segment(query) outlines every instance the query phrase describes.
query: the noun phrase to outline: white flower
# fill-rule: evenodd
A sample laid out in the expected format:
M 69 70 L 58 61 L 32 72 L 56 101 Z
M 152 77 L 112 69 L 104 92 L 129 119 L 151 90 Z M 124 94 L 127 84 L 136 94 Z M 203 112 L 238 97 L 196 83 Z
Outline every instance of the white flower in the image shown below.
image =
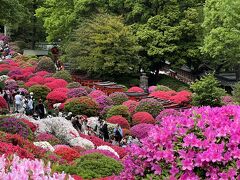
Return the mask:
M 104 145 L 102 146 L 98 146 L 97 149 L 102 150 L 106 150 L 111 152 L 117 156 L 119 159 L 119 156 L 117 152 L 112 148 L 110 146 Z
M 89 117 L 91 118 L 87 118 L 87 126 L 89 126 L 94 129 L 96 126 L 96 124 L 99 128 L 100 124 L 98 120 L 100 118 L 98 117 Z
M 53 152 L 54 150 L 53 146 L 48 142 L 46 141 L 42 141 L 38 142 L 33 142 L 34 145 L 42 148 L 50 151 Z
M 8 79 L 10 77 L 6 75 L 2 75 L 1 77 L 0 75 L 0 82 L 2 82 Z
M 75 138 L 69 141 L 69 144 L 72 146 L 77 146 L 84 147 L 86 149 L 92 149 L 94 148 L 94 144 L 90 141 L 81 137 L 76 137 L 78 138 Z

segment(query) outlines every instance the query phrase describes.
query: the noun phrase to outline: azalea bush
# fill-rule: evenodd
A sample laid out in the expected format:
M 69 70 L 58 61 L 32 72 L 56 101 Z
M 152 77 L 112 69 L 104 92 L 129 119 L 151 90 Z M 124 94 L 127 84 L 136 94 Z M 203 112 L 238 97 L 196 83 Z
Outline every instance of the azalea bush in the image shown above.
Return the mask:
M 44 56 L 45 57 L 41 57 L 39 62 L 38 62 L 37 66 L 35 70 L 36 72 L 41 71 L 46 71 L 50 73 L 55 73 L 56 71 L 55 65 L 53 61 L 52 62 L 51 58 Z
M 59 144 L 61 144 L 61 140 L 60 140 L 53 135 L 48 133 L 40 133 L 36 138 L 37 141 L 45 141 L 49 142 L 52 146 Z
M 132 120 L 132 124 L 134 125 L 144 123 L 150 124 L 154 124 L 155 122 L 155 120 L 152 115 L 147 112 L 138 112 L 134 114 L 133 113 Z
M 121 92 L 116 92 L 109 95 L 109 96 L 112 100 L 115 106 L 116 105 L 120 105 L 124 102 L 128 100 L 128 97 L 125 93 Z
M 72 90 L 71 88 L 67 94 L 68 98 L 78 97 L 85 96 L 88 94 L 86 90 L 83 88 L 72 88 Z
M 63 71 L 58 71 L 54 74 L 53 75 L 54 78 L 59 79 L 63 79 L 68 82 L 72 82 L 72 78 L 71 74 L 67 71 L 65 70 L 61 70 Z
M 129 92 L 142 93 L 145 91 L 141 88 L 136 86 L 135 86 L 130 88 L 126 91 Z
M 107 122 L 114 124 L 118 124 L 122 127 L 121 128 L 129 129 L 130 127 L 130 126 L 127 119 L 126 119 L 120 115 L 115 115 L 117 116 L 113 116 L 107 119 Z
M 151 124 L 141 123 L 142 124 L 138 124 L 134 126 L 130 129 L 131 135 L 138 138 L 139 139 L 146 138 L 148 135 L 149 130 L 153 127 L 155 126 Z
M 10 91 L 18 89 L 19 86 L 18 85 L 16 81 L 12 79 L 9 79 L 5 81 L 5 89 L 10 90 Z
M 59 88 L 63 88 L 67 86 L 68 83 L 66 83 L 68 82 L 62 79 L 56 79 L 53 81 L 45 84 L 45 85 L 52 90 Z
M 130 113 L 128 109 L 128 107 L 122 105 L 118 105 L 116 106 L 112 106 L 107 112 L 107 118 L 109 118 L 113 116 L 120 115 L 125 118 L 129 121 L 130 121 Z
M 80 153 L 75 150 L 71 148 L 66 146 L 67 147 L 59 147 L 55 148 L 55 151 L 54 151 L 57 155 L 61 156 L 61 157 L 69 162 L 70 162 L 80 157 L 81 156 Z
M 106 95 L 103 91 L 99 90 L 95 90 L 91 92 L 88 96 L 92 98 L 96 98 L 100 96 Z
M 64 105 L 64 110 L 68 112 L 72 112 L 75 115 L 81 115 L 92 116 L 96 116 L 98 113 L 98 104 L 92 99 L 86 96 L 81 96 L 83 97 L 73 99 Z
M 1 96 L 0 97 L 0 114 L 6 114 L 8 111 L 8 105 L 5 99 Z
M 221 103 L 224 105 L 234 105 L 235 104 L 234 100 L 232 96 L 225 96 L 221 97 Z
M 76 160 L 74 164 L 72 165 L 64 166 L 59 166 L 55 169 L 59 172 L 63 171 L 70 174 L 75 174 L 88 179 L 105 177 L 113 175 L 117 175 L 121 172 L 122 168 L 122 164 L 114 159 L 98 153 L 91 153 L 93 154 L 88 154 L 83 156 Z
M 194 108 L 184 111 L 178 116 L 167 116 L 162 119 L 160 125 L 156 125 L 149 130 L 147 138 L 141 139 L 141 145 L 133 145 L 127 149 L 130 152 L 124 162 L 125 168 L 120 177 L 123 179 L 156 178 L 160 176 L 164 179 L 239 179 L 240 157 L 240 151 L 239 147 L 240 141 L 240 106 L 225 106 L 220 108 L 209 108 L 211 107 Z
M 67 98 L 67 94 L 65 92 L 59 91 L 53 91 L 49 93 L 46 98 L 49 102 L 51 104 L 60 103 L 64 102 Z
M 163 106 L 162 106 L 161 102 L 160 102 L 157 100 L 153 98 L 147 98 L 149 99 L 144 99 L 140 101 L 138 106 L 136 108 L 136 112 L 146 112 L 150 113 L 153 117 L 155 117 L 163 110 Z
M 118 157 L 113 153 L 107 150 L 91 149 L 93 150 L 88 150 L 83 152 L 82 155 L 85 155 L 94 153 L 98 153 L 114 159 L 118 161 L 119 161 L 119 157 Z
M 81 84 L 78 82 L 72 82 L 68 84 L 67 87 L 67 88 L 72 89 L 73 88 L 77 88 L 81 87 Z
M 135 112 L 136 108 L 139 104 L 139 102 L 133 100 L 129 100 L 122 103 L 124 104 L 121 104 L 125 106 L 128 107 L 129 112 L 132 114 Z
M 43 99 L 41 100 L 45 100 L 47 96 L 51 90 L 46 86 L 42 85 L 35 85 L 29 88 L 29 92 L 33 92 L 33 95 L 36 100 Z
M 111 98 L 105 95 L 101 95 L 103 96 L 100 96 L 96 98 L 95 99 L 98 104 L 100 109 L 103 110 L 105 107 L 113 105 L 113 102 Z
M 164 110 L 160 112 L 158 116 L 156 117 L 156 121 L 159 122 L 161 122 L 164 117 L 172 115 L 170 116 L 176 116 L 180 115 L 180 112 L 176 111 L 178 110 L 172 109 L 164 109 Z

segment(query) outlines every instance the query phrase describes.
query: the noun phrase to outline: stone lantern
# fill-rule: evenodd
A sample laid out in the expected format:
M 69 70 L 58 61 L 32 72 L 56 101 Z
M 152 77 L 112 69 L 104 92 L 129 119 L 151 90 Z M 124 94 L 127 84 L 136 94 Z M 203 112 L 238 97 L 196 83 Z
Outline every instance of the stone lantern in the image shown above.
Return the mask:
M 148 92 L 148 77 L 147 77 L 145 72 L 144 74 L 144 72 L 141 68 L 140 73 L 141 71 L 140 82 L 140 88 L 142 88 L 147 94 Z

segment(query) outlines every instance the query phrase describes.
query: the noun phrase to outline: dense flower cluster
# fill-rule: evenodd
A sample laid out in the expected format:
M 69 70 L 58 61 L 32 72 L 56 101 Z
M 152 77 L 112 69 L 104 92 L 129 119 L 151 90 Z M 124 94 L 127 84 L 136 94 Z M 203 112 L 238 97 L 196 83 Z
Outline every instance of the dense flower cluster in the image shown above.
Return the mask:
M 57 138 L 51 134 L 47 133 L 40 133 L 37 137 L 37 141 L 46 141 L 50 143 L 50 144 L 54 146 L 54 145 L 61 144 L 61 141 Z
M 117 116 L 113 116 L 107 119 L 107 122 L 114 124 L 117 124 L 121 126 L 121 128 L 129 129 L 130 127 L 129 122 L 128 124 L 128 120 L 123 117 L 119 115 L 115 115 Z
M 152 115 L 147 112 L 139 112 L 135 113 L 132 117 L 132 124 L 134 125 L 144 123 L 150 124 L 154 124 L 155 122 L 155 120 Z
M 139 177 L 159 176 L 163 176 L 167 179 L 239 179 L 240 157 L 240 151 L 239 147 L 240 141 L 240 106 L 225 106 L 220 108 L 209 108 L 211 107 L 194 108 L 184 111 L 178 116 L 167 116 L 162 119 L 160 125 L 156 125 L 149 130 L 148 137 L 141 139 L 142 146 L 132 145 L 128 150 L 130 153 L 125 160 L 125 171 L 121 174 L 120 179 L 131 179 Z
M 64 80 L 62 79 L 55 79 L 54 81 L 44 84 L 52 90 L 53 90 L 57 88 L 61 88 L 66 87 L 68 83 Z
M 67 94 L 68 98 L 72 98 L 77 97 L 86 96 L 88 94 L 86 90 L 83 88 L 72 88 L 72 90 L 71 88 Z
M 95 99 L 98 104 L 100 109 L 103 110 L 105 107 L 113 105 L 113 102 L 111 98 L 105 95 L 101 95 L 103 96 L 100 96 L 96 98 Z
M 64 102 L 67 98 L 67 96 L 65 92 L 57 91 L 53 91 L 49 93 L 46 98 L 50 103 L 51 101 L 51 104 L 60 103 Z
M 129 88 L 127 92 L 132 92 L 139 93 L 143 93 L 144 91 L 142 88 L 138 87 L 134 86 L 136 87 L 131 87 L 130 90 Z
M 129 112 L 132 114 L 135 112 L 136 108 L 139 104 L 139 102 L 133 100 L 129 100 L 124 102 L 123 101 L 123 105 L 128 107 Z
M 0 112 L 4 111 L 8 109 L 8 106 L 6 101 L 1 95 L 0 98 Z
M 176 116 L 180 115 L 180 112 L 176 111 L 178 110 L 172 109 L 164 109 L 164 110 L 160 112 L 160 114 L 156 117 L 156 121 L 158 122 L 162 122 L 161 121 L 164 117 L 172 115 L 172 116 Z
M 88 96 L 92 98 L 96 98 L 100 96 L 106 95 L 103 91 L 97 90 L 95 90 L 91 92 Z
M 149 130 L 155 125 L 150 124 L 142 123 L 140 124 L 138 124 L 134 126 L 130 129 L 131 135 L 137 137 L 138 139 L 142 139 L 147 137 L 148 135 Z
M 9 79 L 5 81 L 5 89 L 10 90 L 15 90 L 19 87 L 16 81 L 12 79 Z
M 121 92 L 116 92 L 109 95 L 109 96 L 112 100 L 115 106 L 116 105 L 120 105 L 124 102 L 128 100 L 128 97 L 125 93 Z
M 57 155 L 61 156 L 61 157 L 69 162 L 70 162 L 80 157 L 81 156 L 80 153 L 79 153 L 75 150 L 71 148 L 66 146 L 67 147 L 59 147 L 55 148 L 55 151 L 54 151 Z

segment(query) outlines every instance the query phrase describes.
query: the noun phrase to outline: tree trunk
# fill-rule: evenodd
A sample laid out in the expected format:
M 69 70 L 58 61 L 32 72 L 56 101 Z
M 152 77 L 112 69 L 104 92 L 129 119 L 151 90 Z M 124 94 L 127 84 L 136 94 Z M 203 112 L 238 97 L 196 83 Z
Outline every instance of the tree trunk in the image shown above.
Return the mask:
M 36 0 L 34 0 L 32 6 L 33 10 L 32 19 L 32 41 L 31 48 L 34 49 L 35 49 L 36 41 L 36 24 L 37 20 L 35 16 L 35 11 L 37 8 L 37 4 Z

